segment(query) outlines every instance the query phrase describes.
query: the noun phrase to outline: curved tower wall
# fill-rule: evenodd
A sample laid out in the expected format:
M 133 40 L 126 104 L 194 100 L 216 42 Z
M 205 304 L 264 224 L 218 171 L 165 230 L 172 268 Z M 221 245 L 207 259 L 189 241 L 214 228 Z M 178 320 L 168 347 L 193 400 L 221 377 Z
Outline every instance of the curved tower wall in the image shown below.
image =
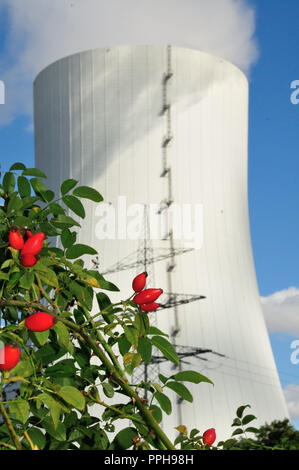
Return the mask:
M 175 268 L 169 271 L 170 258 L 148 266 L 151 287 L 156 286 L 175 293 L 207 296 L 204 300 L 189 303 L 157 312 L 157 326 L 170 333 L 179 328 L 174 340 L 177 344 L 209 349 L 226 357 L 210 353 L 186 359 L 182 369 L 196 369 L 214 380 L 215 386 L 204 383 L 197 385 L 187 384 L 194 396 L 194 403 L 183 402 L 171 417 L 166 417 L 164 426 L 171 429 L 182 422 L 189 428 L 196 427 L 203 431 L 206 427 L 215 427 L 219 438 L 229 437 L 233 417 L 238 406 L 249 403 L 260 424 L 288 416 L 260 304 L 252 254 L 248 214 L 247 185 L 248 83 L 243 73 L 232 64 L 203 52 L 184 48 L 160 46 L 122 46 L 79 53 L 53 63 L 37 76 L 34 87 L 36 166 L 47 173 L 50 185 L 57 193 L 62 180 L 73 178 L 97 189 L 118 213 L 119 196 L 125 196 L 129 210 L 127 221 L 134 221 L 132 203 L 159 204 L 171 195 L 174 204 L 161 212 L 161 219 L 175 204 L 182 209 L 184 204 L 189 204 L 193 215 L 195 206 L 202 209 L 203 246 L 175 257 Z M 116 240 L 96 238 L 96 229 L 102 219 L 94 203 L 86 203 L 87 214 L 78 241 L 97 247 L 100 255 L 100 273 L 122 260 L 141 247 L 141 241 L 124 238 L 116 218 Z M 109 274 L 107 278 L 118 285 L 124 298 L 131 294 L 131 280 L 142 268 L 136 268 Z M 174 224 L 164 230 L 165 240 L 150 240 L 148 247 L 158 253 L 171 247 L 170 237 L 166 235 Z M 186 238 L 173 241 L 174 249 L 189 248 Z M 161 373 L 177 372 L 163 363 L 160 369 Z M 169 187 L 169 171 L 163 177 L 163 168 L 171 168 L 171 191 Z M 172 141 L 163 149 L 166 135 L 171 135 Z

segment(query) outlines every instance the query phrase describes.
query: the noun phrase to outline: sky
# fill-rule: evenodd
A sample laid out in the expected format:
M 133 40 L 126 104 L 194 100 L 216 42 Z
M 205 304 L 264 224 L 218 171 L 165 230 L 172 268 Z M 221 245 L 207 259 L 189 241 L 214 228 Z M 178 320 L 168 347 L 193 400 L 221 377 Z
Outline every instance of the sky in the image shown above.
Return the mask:
M 0 163 L 5 168 L 15 161 L 21 161 L 30 166 L 34 166 L 34 137 L 32 121 L 32 82 L 37 73 L 48 64 L 65 55 L 94 47 L 124 43 L 168 43 L 202 49 L 231 61 L 241 68 L 248 76 L 250 93 L 249 122 L 249 207 L 253 252 L 260 295 L 275 359 L 293 423 L 299 430 L 299 365 L 290 361 L 295 340 L 299 340 L 298 219 L 297 215 L 298 193 L 297 177 L 299 170 L 297 145 L 299 106 L 291 102 L 291 83 L 299 78 L 298 46 L 299 42 L 299 0 L 151 0 L 126 0 L 127 9 L 118 15 L 120 0 L 0 0 L 0 78 L 5 84 L 6 105 L 0 105 Z M 153 40 L 153 23 L 156 27 Z

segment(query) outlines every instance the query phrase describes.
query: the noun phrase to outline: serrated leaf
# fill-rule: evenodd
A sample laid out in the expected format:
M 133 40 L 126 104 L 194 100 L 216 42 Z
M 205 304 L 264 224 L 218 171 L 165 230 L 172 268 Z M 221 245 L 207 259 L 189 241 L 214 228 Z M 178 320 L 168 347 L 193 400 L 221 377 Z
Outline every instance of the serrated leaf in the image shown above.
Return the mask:
M 26 271 L 24 275 L 20 278 L 19 283 L 20 287 L 25 288 L 23 289 L 29 290 L 31 287 L 34 281 L 34 274 L 31 272 Z
M 9 171 L 20 170 L 25 170 L 26 168 L 26 167 L 23 163 L 19 162 L 14 163 L 10 168 Z
M 157 391 L 156 393 L 155 391 L 154 397 L 156 398 L 162 409 L 166 414 L 170 415 L 172 411 L 172 405 L 170 399 L 163 393 Z
M 180 425 L 175 428 L 175 429 L 179 431 L 182 434 L 186 436 L 187 434 L 187 429 L 185 425 Z
M 148 334 L 151 335 L 159 335 L 167 337 L 169 337 L 169 335 L 163 332 L 159 329 L 157 327 L 151 326 L 149 328 Z
M 239 418 L 235 418 L 231 426 L 233 427 L 236 426 L 241 426 L 242 424 L 240 419 Z
M 124 335 L 118 339 L 118 344 L 119 350 L 122 356 L 123 356 L 130 350 L 131 346 L 131 345 Z
M 75 388 L 71 386 L 64 386 L 58 391 L 58 395 L 62 397 L 64 401 L 71 405 L 75 408 L 81 411 L 85 408 L 85 399 L 83 395 L 80 391 Z
M 37 396 L 38 401 L 39 400 L 47 406 L 50 411 L 51 417 L 53 422 L 53 426 L 55 430 L 56 430 L 59 423 L 60 415 L 62 410 L 61 406 L 57 400 L 55 400 L 54 396 L 51 395 L 47 393 L 43 393 Z
M 243 434 L 243 430 L 241 428 L 237 428 L 232 434 L 232 436 L 239 435 L 239 434 Z
M 63 196 L 69 192 L 78 182 L 77 180 L 71 179 L 66 179 L 61 185 L 61 193 Z
M 137 346 L 138 342 L 138 332 L 134 327 L 130 326 L 125 326 L 124 324 L 124 333 L 126 338 L 133 346 Z
M 31 427 L 27 430 L 28 434 L 33 443 L 41 450 L 45 447 L 46 443 L 46 439 L 44 435 L 41 431 L 40 429 Z
M 242 418 L 243 413 L 246 408 L 249 407 L 249 408 L 252 407 L 248 404 L 249 405 L 243 405 L 238 408 L 236 413 L 238 418 Z
M 253 415 L 245 415 L 247 416 L 243 417 L 242 421 L 242 425 L 244 426 L 248 424 L 252 421 L 256 419 L 257 418 Z
M 4 175 L 2 183 L 4 190 L 7 194 L 9 194 L 13 193 L 15 186 L 15 178 L 14 174 L 10 172 L 6 172 Z
M 62 199 L 65 205 L 75 213 L 79 217 L 84 219 L 86 214 L 85 215 L 85 210 L 80 200 L 74 196 L 70 195 L 67 195 L 62 198 Z
M 75 259 L 80 257 L 83 255 L 87 254 L 92 255 L 96 255 L 97 251 L 91 247 L 87 245 L 83 244 L 75 244 L 68 248 L 66 252 L 66 257 L 69 259 Z
M 160 336 L 153 336 L 151 339 L 152 344 L 160 350 L 164 356 L 172 362 L 178 365 L 179 365 L 179 359 L 176 352 L 174 348 L 164 337 Z
M 245 432 L 259 433 L 260 431 L 260 430 L 254 427 L 249 427 L 245 429 Z
M 112 398 L 114 395 L 114 389 L 112 385 L 106 382 L 105 382 L 101 384 L 105 395 L 109 398 Z
M 27 197 L 31 195 L 31 187 L 29 182 L 28 179 L 23 176 L 19 176 L 17 180 L 18 190 L 18 191 L 22 198 L 25 197 Z
M 100 202 L 104 199 L 103 198 L 99 192 L 92 188 L 85 186 L 79 186 L 81 187 L 77 187 L 73 192 L 73 195 L 76 196 L 83 198 L 85 198 L 91 200 L 95 202 Z
M 32 187 L 35 192 L 36 193 L 41 194 L 46 192 L 47 190 L 45 186 L 42 181 L 41 181 L 37 178 L 32 178 L 30 181 L 30 183 Z
M 63 230 L 61 234 L 61 240 L 62 244 L 65 249 L 69 248 L 75 243 L 76 239 L 77 236 L 75 232 L 72 232 L 68 229 L 63 229 Z
M 47 177 L 42 171 L 36 168 L 28 168 L 23 171 L 22 175 L 27 176 L 31 176 L 44 178 L 46 179 Z
M 51 418 L 47 417 L 43 419 L 43 427 L 45 428 L 46 432 L 50 434 L 55 440 L 62 442 L 66 441 L 66 429 L 64 424 L 60 421 L 58 424 L 57 429 L 54 428 L 53 422 Z
M 51 224 L 55 227 L 63 229 L 65 228 L 69 228 L 75 226 L 81 227 L 80 226 L 80 224 L 71 217 L 67 216 L 63 214 L 58 214 L 57 216 L 51 219 Z
M 143 361 L 147 364 L 148 364 L 151 362 L 152 352 L 152 345 L 151 341 L 147 338 L 145 337 L 141 337 L 138 342 L 138 346 L 137 350 L 140 354 L 142 358 Z
M 18 399 L 18 400 L 13 401 L 9 402 L 9 407 L 10 413 L 14 414 L 15 418 L 23 424 L 25 424 L 28 419 L 30 410 L 29 405 L 27 401 Z
M 69 331 L 67 327 L 60 321 L 59 321 L 51 328 L 58 334 L 59 342 L 66 347 L 67 350 L 69 347 L 70 340 Z
M 184 381 L 191 382 L 197 384 L 201 382 L 205 382 L 210 383 L 214 385 L 212 381 L 205 376 L 195 371 L 182 371 L 177 373 L 172 376 L 176 381 Z
M 124 450 L 128 449 L 132 446 L 133 446 L 134 441 L 132 440 L 139 435 L 135 428 L 129 427 L 127 427 L 119 432 L 115 437 L 115 442 L 118 449 Z
M 182 398 L 190 402 L 193 402 L 193 397 L 189 390 L 182 384 L 178 382 L 167 382 L 165 385 L 165 387 L 167 387 L 174 391 L 175 392 Z
M 138 353 L 126 353 L 123 357 L 124 366 L 128 374 L 132 374 L 134 369 L 140 365 L 141 361 L 141 355 Z

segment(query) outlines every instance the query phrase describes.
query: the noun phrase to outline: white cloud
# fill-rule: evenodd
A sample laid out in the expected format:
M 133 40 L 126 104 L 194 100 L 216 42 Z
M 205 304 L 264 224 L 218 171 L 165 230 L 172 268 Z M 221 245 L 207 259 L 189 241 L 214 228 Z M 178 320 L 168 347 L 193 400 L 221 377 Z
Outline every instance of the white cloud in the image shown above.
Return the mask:
M 266 297 L 261 297 L 262 306 L 269 333 L 280 332 L 289 334 L 294 336 L 299 335 L 299 289 L 295 287 L 290 287 L 290 288 L 276 292 Z
M 40 70 L 58 58 L 86 49 L 126 43 L 139 44 L 171 44 L 201 49 L 227 59 L 247 71 L 257 57 L 257 46 L 253 37 L 255 26 L 254 10 L 244 0 L 95 0 L 0 0 L 0 7 L 7 7 L 9 14 L 9 32 L 6 42 L 6 47 L 0 62 L 2 70 L 1 74 L 6 86 L 6 105 L 1 108 L 0 124 L 8 124 L 17 114 L 32 114 L 32 87 L 33 79 Z
M 291 419 L 299 419 L 299 385 L 297 384 L 289 384 L 283 389 L 285 396 L 289 413 Z

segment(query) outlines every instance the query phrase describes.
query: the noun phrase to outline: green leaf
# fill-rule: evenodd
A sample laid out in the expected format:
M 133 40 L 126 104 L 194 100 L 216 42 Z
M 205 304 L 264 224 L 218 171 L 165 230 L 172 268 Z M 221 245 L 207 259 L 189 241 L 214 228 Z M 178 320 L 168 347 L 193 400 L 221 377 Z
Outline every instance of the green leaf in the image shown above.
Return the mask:
M 236 426 L 241 426 L 242 424 L 240 419 L 239 418 L 235 418 L 231 426 L 233 427 Z
M 27 360 L 23 360 L 18 363 L 14 369 L 14 375 L 22 377 L 28 377 L 32 375 L 33 373 L 33 369 L 31 361 L 28 358 Z
M 139 352 L 141 356 L 143 361 L 147 364 L 148 364 L 151 362 L 152 352 L 152 345 L 151 341 L 147 338 L 145 337 L 143 337 L 139 339 L 137 351 Z
M 159 335 L 167 337 L 169 337 L 169 335 L 163 332 L 159 329 L 157 327 L 151 326 L 149 328 L 148 334 L 151 335 Z
M 134 369 L 140 365 L 141 361 L 141 355 L 138 353 L 126 353 L 123 357 L 124 367 L 128 374 L 132 374 Z
M 63 442 L 66 441 L 66 429 L 64 425 L 61 421 L 58 424 L 57 429 L 54 428 L 53 422 L 51 418 L 47 417 L 43 419 L 43 427 L 45 428 L 46 432 L 50 434 L 55 440 Z
M 61 240 L 62 244 L 65 249 L 69 248 L 75 243 L 76 239 L 77 236 L 75 232 L 72 232 L 67 228 L 63 230 L 61 234 Z
M 60 321 L 59 321 L 51 328 L 58 334 L 59 340 L 59 342 L 68 349 L 69 349 L 70 340 L 69 331 L 67 327 Z
M 73 192 L 73 195 L 76 196 L 83 198 L 85 198 L 91 200 L 95 202 L 100 202 L 104 199 L 103 198 L 99 192 L 92 188 L 85 186 L 79 186 L 81 187 L 77 187 Z
M 232 434 L 232 436 L 239 435 L 239 434 L 243 434 L 243 430 L 241 428 L 237 428 Z
M 109 398 L 112 398 L 114 395 L 114 389 L 112 385 L 106 382 L 105 382 L 101 384 L 105 395 Z
M 45 373 L 46 375 L 54 377 L 56 376 L 63 377 L 68 377 L 73 376 L 76 374 L 76 370 L 73 359 L 64 359 L 51 366 L 46 368 Z
M 260 430 L 254 427 L 249 427 L 245 429 L 245 432 L 260 433 Z
M 241 406 L 238 408 L 236 413 L 238 418 L 242 418 L 243 413 L 246 408 L 249 407 L 249 408 L 252 407 L 248 404 L 249 405 L 245 405 Z
M 19 283 L 20 287 L 25 288 L 23 289 L 29 290 L 31 287 L 34 281 L 34 274 L 31 272 L 26 271 L 25 273 L 20 279 Z
M 149 315 L 143 312 L 138 312 L 136 315 L 133 323 L 134 325 L 137 329 L 139 333 L 139 336 L 146 336 L 149 330 Z
M 79 226 L 80 228 L 80 224 L 72 218 L 63 214 L 58 214 L 57 217 L 55 217 L 51 219 L 51 224 L 55 226 L 53 227 L 62 228 L 60 229 L 69 228 L 75 226 Z
M 162 413 L 161 409 L 157 406 L 155 405 L 151 405 L 149 409 L 152 410 L 152 415 L 157 422 L 160 423 L 162 420 Z
M 80 391 L 75 388 L 71 386 L 64 386 L 59 390 L 58 395 L 62 397 L 64 401 L 71 405 L 75 408 L 81 411 L 85 408 L 85 399 L 83 395 Z
M 32 187 L 35 192 L 35 193 L 40 194 L 45 193 L 47 190 L 45 186 L 42 181 L 41 181 L 37 178 L 32 178 L 30 181 L 30 183 Z
M 193 402 L 193 398 L 192 395 L 188 389 L 182 384 L 178 382 L 167 382 L 165 386 L 169 388 L 175 392 L 184 399 L 190 402 Z
M 152 344 L 160 350 L 164 356 L 165 357 L 172 362 L 178 365 L 179 365 L 179 359 L 175 350 L 173 346 L 164 338 L 160 336 L 153 336 L 151 339 Z
M 19 176 L 17 182 L 19 194 L 20 194 L 22 198 L 25 197 L 27 197 L 31 195 L 31 187 L 29 181 L 23 176 Z
M 63 196 L 69 192 L 78 182 L 77 180 L 71 179 L 66 179 L 61 185 L 61 193 Z
M 158 392 L 155 392 L 154 396 L 160 405 L 162 409 L 166 414 L 170 415 L 172 411 L 172 405 L 170 399 L 163 393 L 156 391 Z
M 124 325 L 123 327 L 126 339 L 134 346 L 137 346 L 138 342 L 138 332 L 134 327 L 130 326 L 126 326 Z
M 25 170 L 26 168 L 26 167 L 23 163 L 19 162 L 14 163 L 10 168 L 9 171 L 20 170 Z
M 9 402 L 9 407 L 10 413 L 14 414 L 16 419 L 22 423 L 25 424 L 28 419 L 30 410 L 28 402 L 24 400 L 17 399 L 17 400 Z
M 53 421 L 53 426 L 56 431 L 57 428 L 59 423 L 61 411 L 62 411 L 61 406 L 57 401 L 52 395 L 45 393 L 43 393 L 37 396 L 38 400 L 39 400 L 47 406 L 50 411 L 51 416 Z
M 2 183 L 4 190 L 7 194 L 12 194 L 10 193 L 14 192 L 15 184 L 15 177 L 13 173 L 9 172 L 8 172 L 4 175 Z
M 8 203 L 7 208 L 7 215 L 11 217 L 11 213 L 18 211 L 22 208 L 23 204 L 22 205 L 22 200 L 17 196 L 17 192 L 14 192 L 11 196 Z
M 253 415 L 246 415 L 242 420 L 242 426 L 244 426 L 248 424 L 252 421 L 256 419 L 257 418 Z
M 27 432 L 28 432 L 28 434 L 33 443 L 41 450 L 45 447 L 46 443 L 46 439 L 44 435 L 38 428 L 30 427 Z
M 66 252 L 66 257 L 69 259 L 75 259 L 81 257 L 81 256 L 86 254 L 95 255 L 97 254 L 97 251 L 89 246 L 88 245 L 80 244 L 75 244 L 68 248 Z
M 62 198 L 62 199 L 65 205 L 75 213 L 75 214 L 84 219 L 86 214 L 85 215 L 85 210 L 83 205 L 79 199 L 74 196 L 70 195 L 67 195 Z
M 118 449 L 124 450 L 129 449 L 134 443 L 133 438 L 137 437 L 138 433 L 135 428 L 129 427 L 127 427 L 119 432 L 115 437 L 115 439 L 114 439 Z
M 27 176 L 31 176 L 44 178 L 46 179 L 47 177 L 42 171 L 36 168 L 28 168 L 23 171 L 22 175 Z
M 171 377 L 177 381 L 182 381 L 191 382 L 197 384 L 201 382 L 205 382 L 210 383 L 214 385 L 212 381 L 203 375 L 195 371 L 182 371 L 175 374 Z
M 49 330 L 45 330 L 47 331 L 39 332 L 30 332 L 30 336 L 34 342 L 37 346 L 43 346 L 47 341 L 49 337 Z
M 119 350 L 122 356 L 123 356 L 130 350 L 131 346 L 131 345 L 124 335 L 122 335 L 118 340 L 118 344 Z

